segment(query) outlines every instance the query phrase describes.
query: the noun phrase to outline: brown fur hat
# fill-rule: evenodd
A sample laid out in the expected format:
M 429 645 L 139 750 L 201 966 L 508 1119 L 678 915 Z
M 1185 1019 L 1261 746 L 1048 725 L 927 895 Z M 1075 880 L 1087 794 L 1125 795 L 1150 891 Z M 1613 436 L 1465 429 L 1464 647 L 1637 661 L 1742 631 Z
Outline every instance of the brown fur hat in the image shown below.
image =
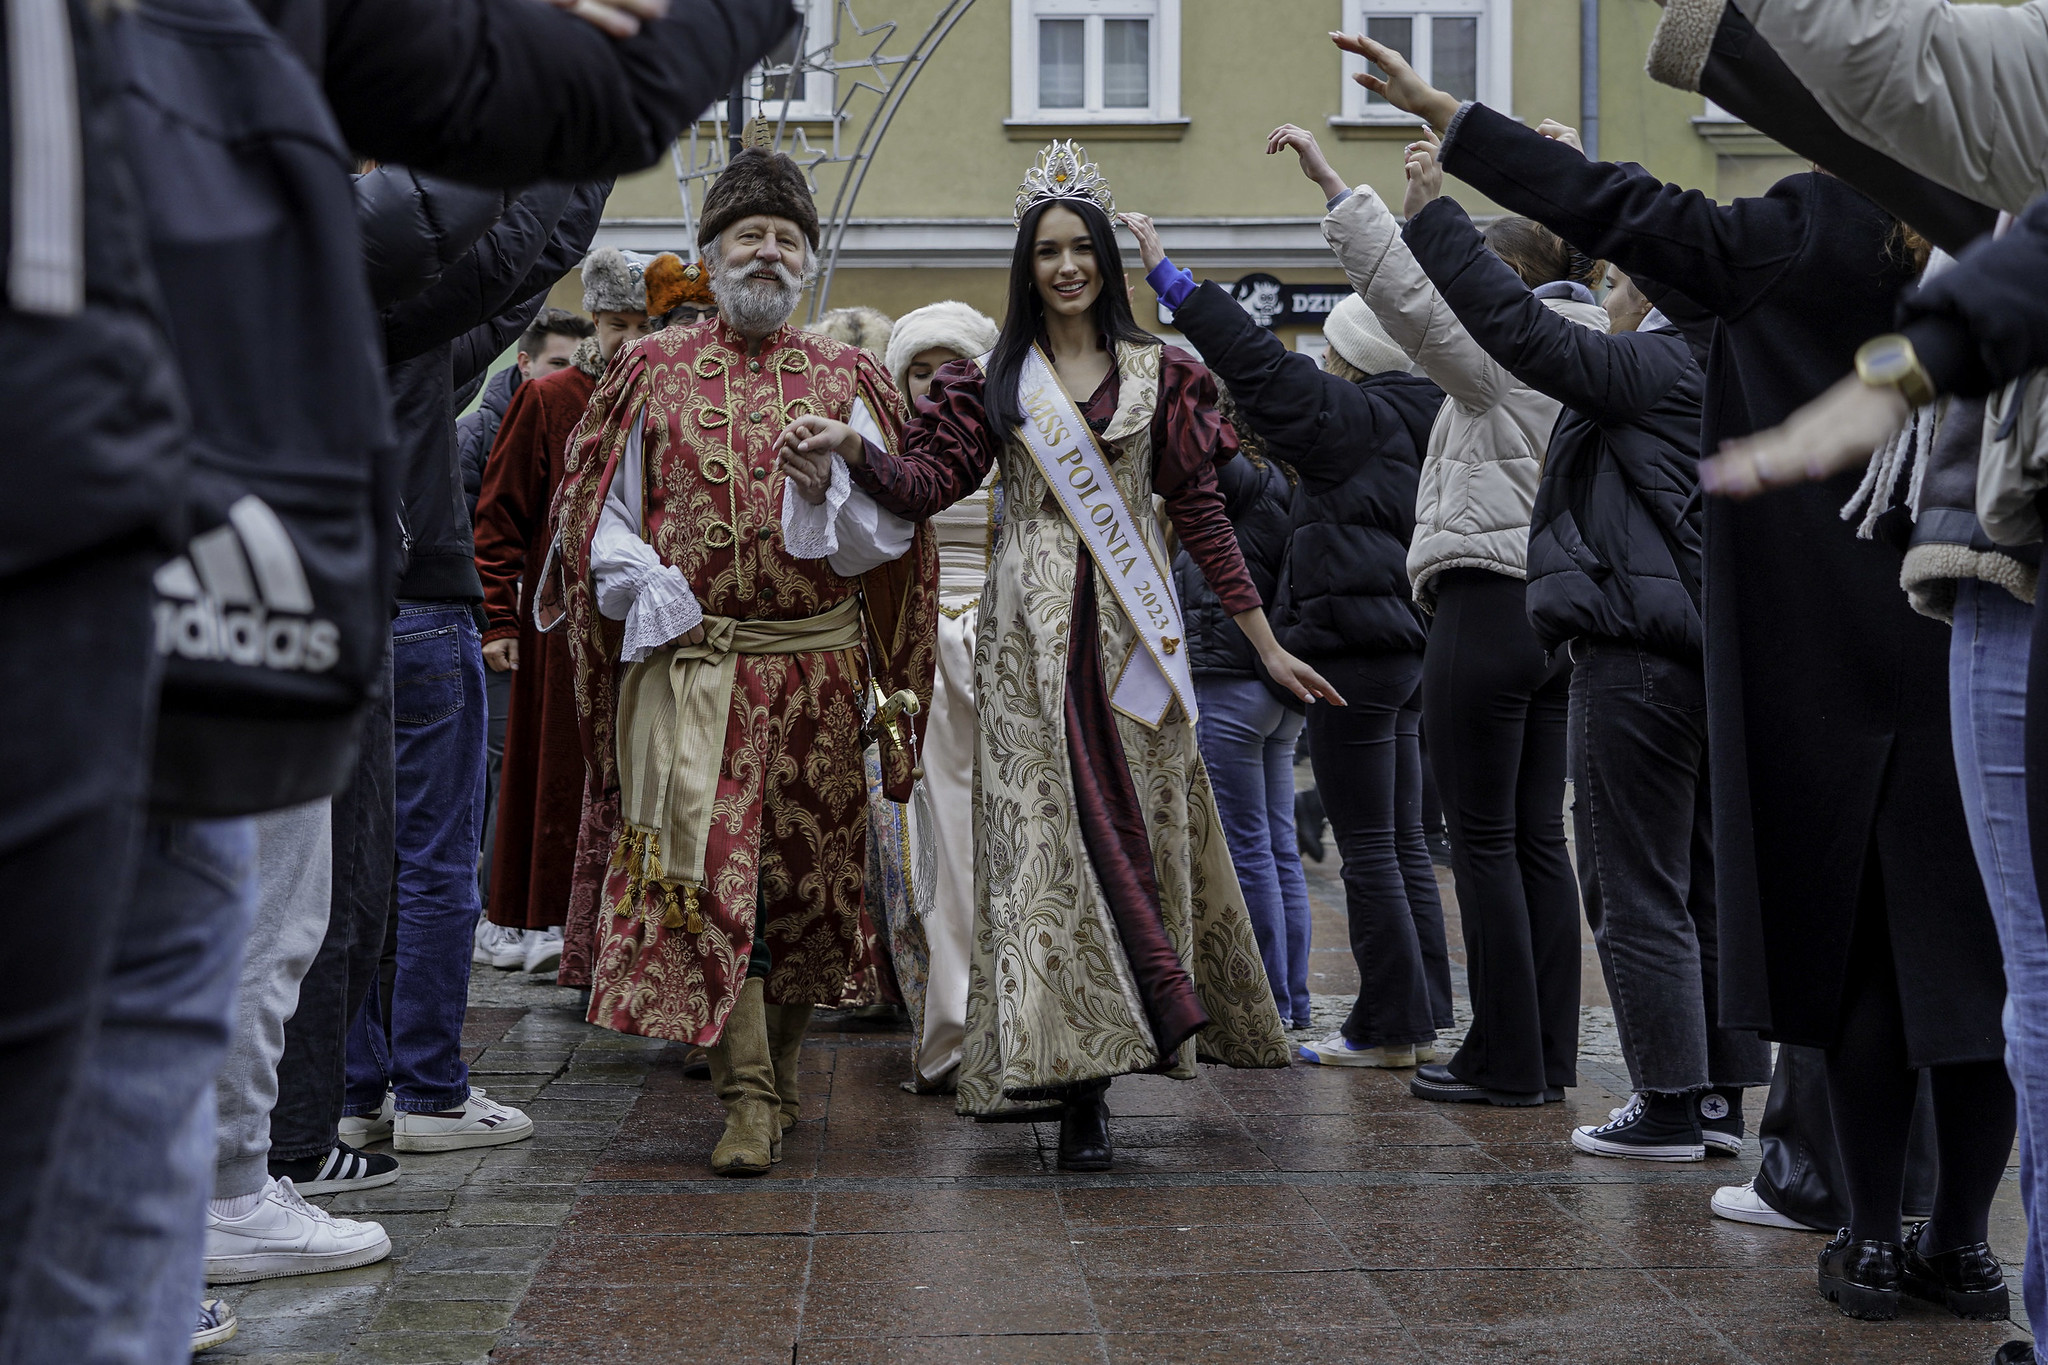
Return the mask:
M 804 170 L 786 154 L 749 147 L 743 148 L 711 186 L 704 199 L 697 244 L 702 249 L 737 220 L 757 214 L 783 218 L 799 224 L 814 252 L 819 245 L 819 220 L 816 206 Z
M 664 252 L 657 256 L 644 270 L 644 280 L 649 316 L 663 316 L 686 303 L 701 308 L 715 308 L 709 282 L 710 272 L 702 263 L 694 262 L 684 263 L 676 254 Z

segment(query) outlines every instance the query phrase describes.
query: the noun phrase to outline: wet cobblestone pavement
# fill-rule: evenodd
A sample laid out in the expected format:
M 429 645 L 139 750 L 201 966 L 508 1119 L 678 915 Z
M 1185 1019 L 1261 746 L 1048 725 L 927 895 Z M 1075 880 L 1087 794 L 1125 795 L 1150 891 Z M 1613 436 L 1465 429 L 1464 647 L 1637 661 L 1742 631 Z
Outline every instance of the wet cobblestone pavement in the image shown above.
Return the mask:
M 1101 1176 L 1056 1173 L 1051 1126 L 975 1125 L 954 1117 L 950 1099 L 904 1094 L 907 1037 L 822 1017 L 803 1052 L 804 1115 L 773 1174 L 753 1182 L 712 1179 L 705 1161 L 722 1123 L 708 1084 L 681 1076 L 682 1050 L 606 1033 L 579 1022 L 573 992 L 479 968 L 466 1037 L 476 1084 L 533 1114 L 538 1135 L 510 1148 L 405 1157 L 397 1185 L 318 1202 L 386 1224 L 395 1255 L 376 1267 L 228 1289 L 243 1322 L 238 1339 L 201 1360 L 306 1365 L 493 1361 L 537 1365 L 686 1362 L 876 1365 L 886 1362 L 1601 1362 L 1786 1365 L 1856 1362 L 1987 1362 L 2008 1324 L 1967 1324 L 1911 1300 L 1895 1324 L 1851 1323 L 1814 1293 L 1815 1235 L 1737 1226 L 1708 1215 L 1711 1189 L 1747 1178 L 1756 1154 L 1687 1166 L 1621 1162 L 1577 1155 L 1565 1141 L 1571 1124 L 1602 1121 L 1628 1087 L 1595 971 L 1589 980 L 1581 1082 L 1563 1104 L 1520 1110 L 1422 1104 L 1405 1093 L 1406 1073 L 1316 1069 L 1240 1073 L 1208 1066 L 1193 1083 L 1124 1077 L 1110 1093 L 1118 1166 Z M 1354 986 L 1347 954 L 1318 952 L 1318 1025 L 1331 1026 Z M 1993 1245 L 2007 1259 L 2016 1312 L 2022 1227 L 2011 1173 L 1994 1212 Z M 1342 943 L 1334 917 L 1334 868 L 1312 869 L 1320 944 Z

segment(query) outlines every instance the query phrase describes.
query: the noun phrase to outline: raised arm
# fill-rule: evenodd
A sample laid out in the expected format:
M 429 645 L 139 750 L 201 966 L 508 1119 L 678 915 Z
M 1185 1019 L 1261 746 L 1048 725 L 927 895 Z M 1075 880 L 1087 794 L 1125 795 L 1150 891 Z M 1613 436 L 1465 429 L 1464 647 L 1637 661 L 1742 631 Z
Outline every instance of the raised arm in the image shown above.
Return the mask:
M 1740 11 L 1720 0 L 1670 0 L 1652 40 L 1647 63 L 1650 76 L 1666 84 L 1701 93 L 1722 108 L 1864 192 L 1933 243 L 1954 255 L 1995 225 L 1997 210 L 1931 180 L 1843 130 Z
M 1534 296 L 1514 270 L 1489 251 L 1465 212 L 1453 199 L 1437 199 L 1410 220 L 1403 236 L 1468 333 L 1524 384 L 1598 420 L 1620 422 L 1642 414 L 1667 393 L 1678 376 L 1673 353 L 1663 348 L 1649 349 L 1563 317 Z
M 1849 134 L 1890 155 L 1906 166 L 1967 195 L 2015 213 L 2048 186 L 2048 9 L 2041 4 L 1951 4 L 1943 0 L 1749 0 L 1746 11 L 1758 31 L 1829 113 Z

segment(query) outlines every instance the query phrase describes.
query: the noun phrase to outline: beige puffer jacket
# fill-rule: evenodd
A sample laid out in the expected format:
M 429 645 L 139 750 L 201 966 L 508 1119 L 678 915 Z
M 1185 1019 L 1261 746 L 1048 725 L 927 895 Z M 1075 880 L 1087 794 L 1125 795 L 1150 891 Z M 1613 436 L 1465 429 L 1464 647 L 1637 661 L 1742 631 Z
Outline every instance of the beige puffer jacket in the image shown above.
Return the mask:
M 1370 187 L 1360 187 L 1327 214 L 1322 231 L 1353 285 L 1392 338 L 1448 396 L 1431 431 L 1421 475 L 1407 568 L 1417 603 L 1434 611 L 1433 578 L 1445 569 L 1473 567 L 1525 579 L 1530 513 L 1560 403 L 1518 382 L 1472 340 L 1402 241 L 1398 221 Z M 1544 301 L 1563 316 L 1596 330 L 1608 331 L 1608 316 L 1599 306 L 1567 299 L 1549 299 Z

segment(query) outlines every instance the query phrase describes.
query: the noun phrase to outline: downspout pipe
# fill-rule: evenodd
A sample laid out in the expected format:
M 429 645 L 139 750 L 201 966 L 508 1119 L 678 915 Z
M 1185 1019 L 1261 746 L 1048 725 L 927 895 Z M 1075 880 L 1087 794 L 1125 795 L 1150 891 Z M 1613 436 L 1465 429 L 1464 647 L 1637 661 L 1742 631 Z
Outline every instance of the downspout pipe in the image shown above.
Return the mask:
M 1599 160 L 1600 82 L 1600 0 L 1580 0 L 1581 62 L 1579 136 L 1588 160 Z

